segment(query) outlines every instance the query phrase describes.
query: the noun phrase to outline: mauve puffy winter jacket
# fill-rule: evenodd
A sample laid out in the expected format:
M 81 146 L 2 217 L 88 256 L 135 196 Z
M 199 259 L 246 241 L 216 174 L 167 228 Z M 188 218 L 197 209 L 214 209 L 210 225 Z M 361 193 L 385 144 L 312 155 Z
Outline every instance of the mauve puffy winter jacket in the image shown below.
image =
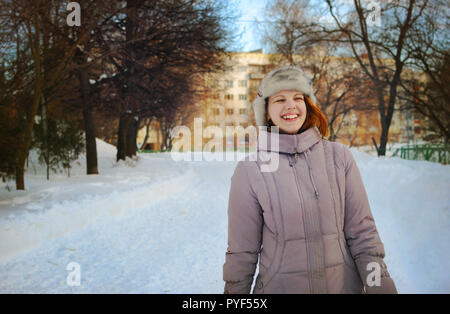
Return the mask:
M 271 140 L 271 133 L 261 129 L 258 138 L 257 152 L 238 162 L 231 179 L 228 209 L 228 246 L 223 267 L 224 293 L 250 293 L 259 256 L 259 270 L 253 290 L 254 294 L 275 293 L 397 293 L 396 287 L 388 272 L 384 262 L 385 252 L 374 221 L 359 170 L 350 150 L 346 145 L 323 139 L 317 127 L 313 127 L 299 134 L 278 134 L 278 138 Z M 278 166 L 275 171 L 262 170 L 264 154 L 278 157 Z

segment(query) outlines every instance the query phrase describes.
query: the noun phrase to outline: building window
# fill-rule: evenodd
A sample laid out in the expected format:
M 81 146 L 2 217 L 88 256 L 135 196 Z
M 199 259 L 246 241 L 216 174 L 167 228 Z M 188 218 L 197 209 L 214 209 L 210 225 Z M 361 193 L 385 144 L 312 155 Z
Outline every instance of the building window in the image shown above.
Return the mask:
M 225 86 L 226 88 L 233 87 L 233 80 L 225 80 Z
M 239 86 L 242 87 L 247 87 L 247 80 L 239 80 Z
M 227 114 L 229 115 L 233 115 L 234 110 L 231 108 L 230 108 L 226 110 Z
M 240 108 L 239 111 L 240 114 L 247 114 L 247 109 L 245 108 Z
M 226 94 L 225 96 L 225 100 L 233 100 L 234 99 L 233 94 Z
M 219 115 L 220 113 L 220 109 L 218 108 L 213 108 L 213 114 L 215 115 Z
M 248 67 L 246 66 L 238 66 L 238 71 L 241 72 L 246 72 Z
M 247 95 L 245 94 L 240 94 L 239 96 L 239 100 L 247 100 Z

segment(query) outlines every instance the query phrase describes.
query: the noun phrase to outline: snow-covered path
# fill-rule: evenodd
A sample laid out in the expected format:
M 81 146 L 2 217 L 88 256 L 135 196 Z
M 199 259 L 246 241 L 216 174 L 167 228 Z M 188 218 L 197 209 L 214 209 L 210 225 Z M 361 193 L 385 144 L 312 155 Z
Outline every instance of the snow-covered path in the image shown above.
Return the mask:
M 133 168 L 122 164 L 111 167 L 112 156 L 105 154 L 100 160 L 100 176 L 85 176 L 83 166 L 70 178 L 56 176 L 50 183 L 44 183 L 39 175 L 28 176 L 29 190 L 21 193 L 0 191 L 0 293 L 223 293 L 222 269 L 227 242 L 227 205 L 230 180 L 236 162 L 174 162 L 168 154 L 143 154 Z M 400 293 L 450 292 L 448 269 L 450 265 L 450 220 L 449 207 L 450 167 L 428 162 L 407 161 L 396 158 L 376 158 L 352 149 L 365 183 L 374 216 L 387 253 L 386 263 Z M 70 286 L 65 282 L 70 271 L 65 268 L 71 261 L 80 264 L 81 286 Z
M 151 158 L 152 166 L 158 168 L 158 162 L 176 176 L 163 182 L 113 194 L 96 202 L 89 200 L 85 202 L 85 210 L 94 211 L 102 208 L 101 202 L 117 207 L 118 211 L 127 207 L 126 213 L 118 214 L 117 218 L 103 219 L 67 236 L 49 241 L 39 247 L 24 254 L 17 255 L 11 260 L 0 265 L 0 292 L 68 292 L 85 293 L 90 292 L 121 293 L 221 293 L 222 285 L 222 267 L 226 245 L 226 232 L 227 224 L 226 209 L 230 176 L 234 166 L 233 162 L 214 163 L 204 162 L 173 162 L 167 155 L 162 159 Z M 81 272 L 81 285 L 72 287 L 67 285 L 66 278 L 69 272 L 65 267 L 71 262 L 79 263 Z M 172 162 L 178 171 L 171 171 L 167 164 Z M 144 155 L 139 163 L 150 157 Z M 70 202 L 66 202 L 64 206 L 71 206 Z M 124 206 L 119 206 L 116 202 L 122 202 Z M 79 206 L 80 199 L 74 205 Z

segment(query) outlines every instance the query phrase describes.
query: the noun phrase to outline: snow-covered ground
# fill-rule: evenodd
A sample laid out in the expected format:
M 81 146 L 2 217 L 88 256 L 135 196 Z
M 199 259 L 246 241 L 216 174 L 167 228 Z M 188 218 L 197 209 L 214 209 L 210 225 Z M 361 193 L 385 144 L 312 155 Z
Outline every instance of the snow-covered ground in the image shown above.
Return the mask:
M 100 175 L 85 176 L 84 158 L 80 158 L 71 171 L 71 176 L 51 174 L 51 181 L 45 181 L 45 170 L 32 159 L 26 175 L 26 191 L 15 191 L 13 182 L 6 183 L 12 188 L 9 193 L 4 182 L 0 187 L 0 293 L 223 293 L 222 271 L 227 243 L 227 207 L 230 179 L 237 161 L 174 161 L 169 153 L 140 154 L 138 159 L 115 163 L 115 148 L 98 140 Z M 385 245 L 387 265 L 400 293 L 449 293 L 450 239 L 450 167 L 424 161 L 411 161 L 387 157 L 377 158 L 352 148 L 363 178 L 380 235 Z M 72 261 L 80 266 L 81 281 L 79 286 L 67 285 L 67 277 L 74 270 L 66 268 Z

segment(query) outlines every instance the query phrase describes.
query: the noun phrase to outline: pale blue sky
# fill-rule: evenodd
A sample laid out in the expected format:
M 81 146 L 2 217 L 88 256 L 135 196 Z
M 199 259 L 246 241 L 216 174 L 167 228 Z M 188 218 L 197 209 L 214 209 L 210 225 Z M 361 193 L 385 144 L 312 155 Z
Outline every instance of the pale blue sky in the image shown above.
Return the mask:
M 259 42 L 258 36 L 254 28 L 254 24 L 250 22 L 243 22 L 246 21 L 253 21 L 256 17 L 259 21 L 263 19 L 263 14 L 264 10 L 267 0 L 225 0 L 233 2 L 240 11 L 235 13 L 241 15 L 238 22 L 239 31 L 242 33 L 240 44 L 242 47 L 242 51 L 248 52 L 248 51 L 257 49 L 262 48 Z
M 246 52 L 257 49 L 263 48 L 265 53 L 266 48 L 260 42 L 261 34 L 258 34 L 254 23 L 250 22 L 255 20 L 255 18 L 260 21 L 265 20 L 264 15 L 264 11 L 268 2 L 272 0 L 221 0 L 227 2 L 228 2 L 235 6 L 239 12 L 235 12 L 236 15 L 240 15 L 237 22 L 237 27 L 236 27 L 241 34 L 241 38 L 238 44 L 241 46 L 231 50 L 237 51 L 237 50 Z M 316 2 L 318 6 L 324 7 L 324 0 L 311 0 L 312 3 Z M 321 19 L 328 20 L 328 15 L 318 17 Z M 342 2 L 344 3 L 349 0 L 338 0 L 338 2 Z

